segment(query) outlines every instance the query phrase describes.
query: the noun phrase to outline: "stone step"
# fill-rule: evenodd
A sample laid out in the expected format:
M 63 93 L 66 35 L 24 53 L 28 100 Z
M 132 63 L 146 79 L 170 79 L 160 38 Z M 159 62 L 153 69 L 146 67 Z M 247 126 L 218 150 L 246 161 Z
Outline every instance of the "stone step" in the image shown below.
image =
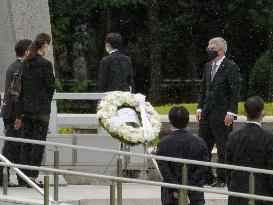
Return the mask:
M 109 205 L 109 198 L 110 190 L 109 186 L 89 185 L 69 185 L 66 187 L 60 187 L 59 191 L 59 195 L 60 203 L 51 203 L 53 204 L 57 204 L 86 205 Z M 154 186 L 142 185 L 126 183 L 127 184 L 123 184 L 123 205 L 160 205 L 160 187 Z M 11 205 L 20 204 L 39 205 L 43 204 L 43 200 L 42 196 L 37 193 L 34 189 L 21 188 L 9 188 L 7 197 L 0 194 L 0 205 Z M 207 193 L 205 193 L 206 205 L 227 205 L 227 196 Z M 53 196 L 53 187 L 50 187 L 50 195 Z M 220 190 L 226 190 L 226 188 L 220 188 Z M 2 193 L 2 188 L 0 188 L 0 193 Z

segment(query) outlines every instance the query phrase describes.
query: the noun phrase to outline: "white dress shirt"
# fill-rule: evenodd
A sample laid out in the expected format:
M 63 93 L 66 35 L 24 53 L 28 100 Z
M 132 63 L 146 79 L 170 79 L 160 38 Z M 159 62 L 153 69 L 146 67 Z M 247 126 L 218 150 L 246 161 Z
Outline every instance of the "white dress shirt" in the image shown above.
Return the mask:
M 217 65 L 216 72 L 216 74 L 218 70 L 225 57 L 224 55 L 223 57 L 216 62 L 216 64 L 213 60 L 212 68 L 215 64 Z M 236 114 L 231 112 L 227 112 L 228 115 L 237 116 Z M 197 112 L 202 112 L 202 109 L 197 109 Z
M 260 127 L 261 127 L 261 123 L 254 121 L 246 121 L 246 123 L 255 124 L 259 126 Z
M 115 52 L 119 50 L 117 49 L 113 49 L 115 50 L 112 50 L 108 53 L 111 54 Z
M 215 64 L 217 65 L 216 70 L 216 74 L 221 64 L 225 57 L 224 55 L 223 57 L 216 62 L 216 64 L 213 60 L 212 68 Z

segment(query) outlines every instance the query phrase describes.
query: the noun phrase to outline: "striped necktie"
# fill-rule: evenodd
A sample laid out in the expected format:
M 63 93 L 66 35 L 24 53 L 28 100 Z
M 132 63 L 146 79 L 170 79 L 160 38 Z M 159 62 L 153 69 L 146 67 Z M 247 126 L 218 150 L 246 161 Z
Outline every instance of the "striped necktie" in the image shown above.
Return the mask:
M 218 68 L 217 64 L 215 64 L 212 66 L 211 73 L 211 82 L 212 82 L 214 78 L 217 71 L 217 66 Z

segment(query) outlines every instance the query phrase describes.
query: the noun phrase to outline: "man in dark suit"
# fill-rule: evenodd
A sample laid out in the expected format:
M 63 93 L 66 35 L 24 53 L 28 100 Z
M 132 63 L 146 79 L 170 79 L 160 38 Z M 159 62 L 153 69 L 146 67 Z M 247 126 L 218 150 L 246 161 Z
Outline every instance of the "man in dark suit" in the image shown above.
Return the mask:
M 211 153 L 216 142 L 218 158 L 218 163 L 225 163 L 225 148 L 228 134 L 232 131 L 233 120 L 236 118 L 238 104 L 239 84 L 239 68 L 235 63 L 225 57 L 225 54 L 227 50 L 227 45 L 225 40 L 219 37 L 210 40 L 207 49 L 209 61 L 205 66 L 204 72 L 201 84 L 200 93 L 196 118 L 199 125 L 199 136 L 204 139 L 208 148 L 210 161 L 211 159 Z M 211 168 L 209 170 L 205 183 L 214 187 L 225 187 L 225 172 L 222 168 L 216 170 L 217 175 L 216 182 Z
M 231 133 L 228 140 L 226 150 L 226 162 L 227 164 L 272 170 L 273 168 L 273 135 L 262 129 L 261 125 L 264 115 L 264 101 L 259 97 L 254 97 L 247 99 L 244 105 L 247 121 L 245 126 L 241 129 Z M 235 170 L 227 170 L 227 181 L 228 189 L 235 192 L 248 193 L 249 189 L 249 173 Z M 273 197 L 273 175 L 255 174 L 255 194 L 260 195 Z M 228 201 L 228 205 L 248 205 L 248 199 L 229 196 Z M 255 205 L 268 205 L 273 203 L 269 202 L 255 200 Z
M 116 33 L 111 33 L 106 36 L 105 43 L 105 49 L 109 55 L 103 58 L 100 63 L 98 83 L 100 92 L 119 91 L 131 91 L 133 88 L 133 72 L 132 63 L 130 57 L 124 55 L 119 52 L 122 44 L 122 38 L 120 34 Z
M 170 110 L 169 115 L 169 121 L 170 119 L 172 133 L 168 136 L 161 139 L 157 147 L 156 154 L 162 156 L 203 161 L 208 161 L 208 153 L 206 145 L 202 139 L 189 133 L 186 129 L 189 121 L 189 112 L 182 106 L 174 107 Z M 162 161 L 158 160 L 158 165 L 164 182 L 168 183 L 181 184 L 182 182 L 182 164 L 180 163 L 166 161 Z M 188 184 L 192 186 L 203 187 L 203 180 L 207 172 L 207 167 L 201 166 L 192 165 L 188 165 Z M 161 187 L 161 197 L 162 205 L 177 205 L 178 191 L 174 189 L 172 189 Z M 187 194 L 191 205 L 202 205 L 205 203 L 204 198 L 204 193 L 200 192 L 193 192 L 191 191 Z
M 4 125 L 5 131 L 5 136 L 13 137 L 17 137 L 20 138 L 22 134 L 22 130 L 20 129 L 15 129 L 14 126 L 16 118 L 15 107 L 15 100 L 13 96 L 9 93 L 9 89 L 15 73 L 18 72 L 22 60 L 27 54 L 27 50 L 30 44 L 31 44 L 31 40 L 24 39 L 17 42 L 16 47 L 15 45 L 15 50 L 17 58 L 9 67 L 6 72 L 5 91 L 2 109 L 1 110 L 1 114 L 3 118 Z M 2 150 L 2 154 L 13 163 L 20 163 L 20 143 L 9 141 L 5 141 L 4 146 Z M 2 175 L 3 167 L 0 167 L 0 186 L 2 183 Z M 19 177 L 17 177 L 19 184 L 19 185 L 23 183 L 22 179 Z

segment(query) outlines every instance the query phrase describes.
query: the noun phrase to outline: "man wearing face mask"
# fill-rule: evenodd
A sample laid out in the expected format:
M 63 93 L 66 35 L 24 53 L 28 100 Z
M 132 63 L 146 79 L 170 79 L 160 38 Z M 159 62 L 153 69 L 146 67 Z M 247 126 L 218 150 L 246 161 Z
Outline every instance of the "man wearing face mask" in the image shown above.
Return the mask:
M 233 122 L 236 117 L 238 108 L 239 82 L 239 68 L 234 62 L 225 57 L 225 54 L 227 50 L 227 43 L 223 38 L 217 37 L 219 38 L 214 38 L 209 41 L 207 49 L 208 58 L 209 62 L 205 66 L 204 72 L 201 84 L 199 101 L 196 115 L 197 123 L 199 123 L 199 136 L 205 140 L 209 153 L 210 161 L 212 156 L 211 153 L 215 143 L 217 148 L 218 163 L 225 163 L 225 149 L 228 138 L 228 134 L 232 131 Z M 205 183 L 214 187 L 224 187 L 226 183 L 225 176 L 225 169 L 217 169 L 216 172 L 217 176 L 216 181 L 211 168 L 209 168 Z
M 122 44 L 122 38 L 120 34 L 116 33 L 111 33 L 106 36 L 105 43 L 105 47 L 106 51 L 109 55 L 103 58 L 100 63 L 98 82 L 99 89 L 101 92 L 118 91 L 132 91 L 133 87 L 133 72 L 132 63 L 130 57 L 124 55 L 119 52 Z

